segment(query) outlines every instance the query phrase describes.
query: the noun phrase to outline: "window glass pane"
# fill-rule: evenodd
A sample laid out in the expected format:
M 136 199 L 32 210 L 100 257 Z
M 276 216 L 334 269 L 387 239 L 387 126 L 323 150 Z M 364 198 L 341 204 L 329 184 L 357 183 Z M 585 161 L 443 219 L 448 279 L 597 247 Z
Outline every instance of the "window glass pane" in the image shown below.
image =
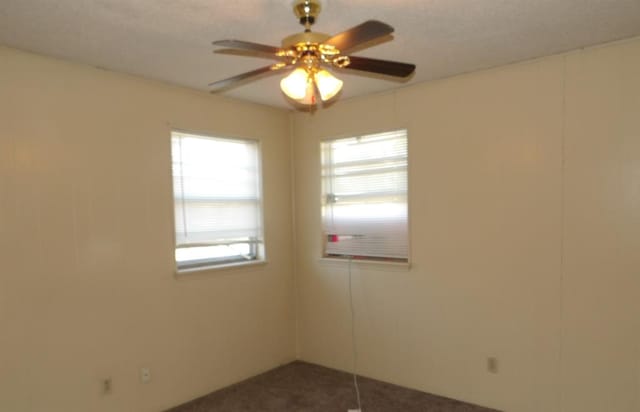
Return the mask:
M 249 260 L 253 260 L 251 243 L 240 243 L 238 244 L 213 246 L 191 247 L 177 248 L 175 253 L 176 261 L 179 266 L 193 266 L 193 262 L 200 263 L 223 262 L 227 262 L 231 260 L 236 260 L 240 261 Z

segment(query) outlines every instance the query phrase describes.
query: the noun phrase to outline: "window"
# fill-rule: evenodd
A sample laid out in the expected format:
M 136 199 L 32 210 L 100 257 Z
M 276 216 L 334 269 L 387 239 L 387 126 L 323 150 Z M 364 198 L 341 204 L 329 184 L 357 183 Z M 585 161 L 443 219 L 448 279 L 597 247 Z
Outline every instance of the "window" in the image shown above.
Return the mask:
M 173 180 L 176 242 L 175 255 L 178 270 L 260 260 L 264 258 L 261 201 L 259 147 L 256 141 L 203 136 L 173 131 L 172 139 Z
M 403 262 L 408 262 L 407 149 L 407 130 L 398 131 L 331 140 L 322 143 L 322 206 L 324 249 L 324 257 L 364 259 Z

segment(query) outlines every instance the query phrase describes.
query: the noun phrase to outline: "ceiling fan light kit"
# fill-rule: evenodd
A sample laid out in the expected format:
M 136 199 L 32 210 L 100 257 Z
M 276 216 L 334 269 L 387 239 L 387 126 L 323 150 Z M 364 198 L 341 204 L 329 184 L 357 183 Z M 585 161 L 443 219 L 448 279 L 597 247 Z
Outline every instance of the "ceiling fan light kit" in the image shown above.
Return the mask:
M 322 9 L 318 0 L 296 0 L 293 4 L 294 14 L 305 28 L 304 32 L 291 35 L 282 40 L 281 48 L 237 40 L 222 40 L 213 42 L 214 45 L 229 48 L 217 52 L 249 52 L 257 56 L 275 59 L 278 63 L 209 84 L 214 93 L 238 85 L 243 81 L 262 75 L 282 70 L 294 70 L 280 81 L 280 86 L 285 95 L 299 104 L 307 106 L 315 106 L 318 102 L 317 95 L 323 103 L 337 97 L 344 83 L 325 68 L 329 68 L 368 72 L 402 78 L 408 78 L 415 70 L 415 65 L 411 64 L 346 55 L 346 53 L 356 47 L 364 48 L 367 43 L 390 35 L 394 29 L 387 24 L 374 20 L 370 20 L 335 36 L 311 31 L 311 27 Z
M 302 104 L 308 105 L 312 105 L 316 104 L 316 88 L 322 101 L 328 101 L 338 94 L 342 88 L 343 82 L 324 69 L 315 69 L 311 70 L 301 67 L 296 69 L 289 75 L 281 80 L 280 85 L 282 91 L 290 98 Z

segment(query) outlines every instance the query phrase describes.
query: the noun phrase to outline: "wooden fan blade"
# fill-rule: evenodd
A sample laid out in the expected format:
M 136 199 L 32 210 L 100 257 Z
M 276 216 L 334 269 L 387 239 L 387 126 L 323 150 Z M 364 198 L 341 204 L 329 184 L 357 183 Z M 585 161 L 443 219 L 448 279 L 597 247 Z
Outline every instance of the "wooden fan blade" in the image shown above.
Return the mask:
M 350 64 L 343 68 L 348 69 L 370 72 L 397 77 L 409 77 L 415 70 L 416 66 L 412 64 L 383 60 L 353 56 L 349 56 Z
M 249 72 L 244 73 L 222 80 L 214 82 L 209 84 L 212 93 L 234 86 L 239 85 L 244 81 L 258 76 L 277 71 L 286 67 L 291 67 L 290 65 L 280 64 L 276 64 L 257 69 Z
M 276 54 L 282 50 L 276 47 L 272 46 L 249 42 L 238 40 L 220 40 L 218 41 L 214 41 L 213 45 L 225 47 L 230 48 L 247 50 L 259 52 L 272 54 Z
M 220 54 L 238 56 L 244 57 L 265 58 L 280 60 L 284 58 L 271 53 L 258 52 L 253 50 L 235 49 L 227 48 L 225 49 L 219 49 L 214 51 L 215 54 Z
M 382 22 L 374 20 L 369 20 L 344 32 L 336 35 L 324 42 L 325 44 L 333 46 L 342 52 L 343 54 L 356 46 L 369 42 L 378 38 L 390 35 L 394 30 L 394 28 Z

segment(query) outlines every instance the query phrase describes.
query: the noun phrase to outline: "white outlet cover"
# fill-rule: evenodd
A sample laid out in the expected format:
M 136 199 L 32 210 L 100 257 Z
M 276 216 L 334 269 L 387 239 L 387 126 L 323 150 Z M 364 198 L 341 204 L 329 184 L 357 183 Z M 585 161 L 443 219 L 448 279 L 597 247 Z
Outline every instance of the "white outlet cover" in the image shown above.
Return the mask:
M 151 376 L 150 369 L 145 367 L 144 367 L 140 369 L 140 379 L 142 383 L 149 383 L 151 380 Z

